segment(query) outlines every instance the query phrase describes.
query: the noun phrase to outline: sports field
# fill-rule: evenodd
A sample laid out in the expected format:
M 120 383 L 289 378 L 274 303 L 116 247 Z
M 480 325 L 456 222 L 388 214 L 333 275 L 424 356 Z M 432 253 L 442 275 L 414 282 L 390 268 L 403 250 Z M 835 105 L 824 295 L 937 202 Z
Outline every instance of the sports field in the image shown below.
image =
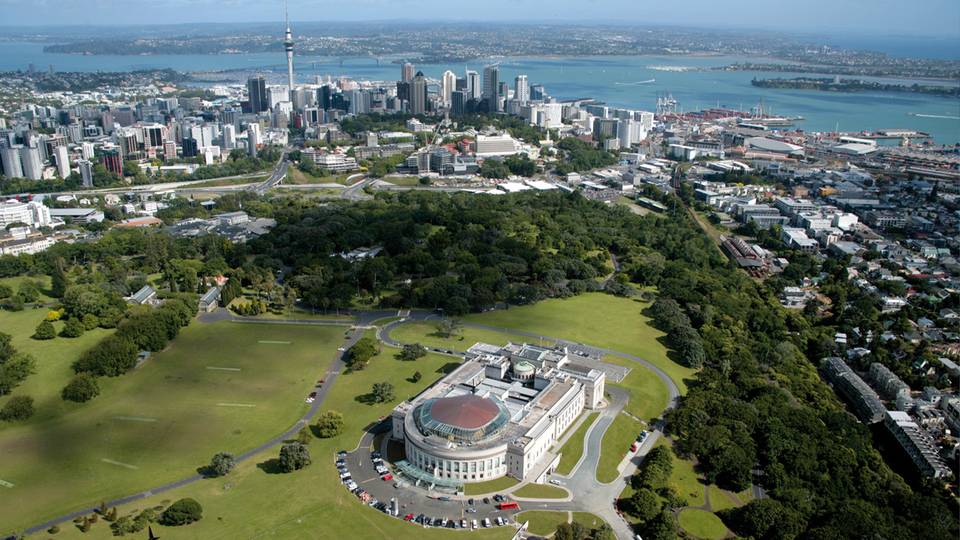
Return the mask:
M 117 378 L 100 378 L 101 395 L 86 404 L 55 405 L 62 385 L 70 376 L 69 364 L 79 351 L 63 352 L 55 365 L 43 366 L 51 372 L 33 374 L 24 388 L 33 387 L 37 396 L 44 394 L 40 418 L 23 425 L 6 426 L 0 433 L 0 479 L 14 486 L 3 489 L 0 520 L 6 532 L 40 522 L 64 513 L 191 475 L 217 451 L 241 452 L 258 445 L 289 428 L 307 409 L 304 398 L 328 367 L 343 336 L 343 329 L 334 327 L 221 323 L 208 325 L 195 322 L 181 333 L 167 350 L 155 355 L 137 370 Z M 50 362 L 39 346 L 63 347 L 69 340 L 61 338 L 32 346 L 40 364 Z
M 684 380 L 693 378 L 695 370 L 679 365 L 668 358 L 666 348 L 657 340 L 665 334 L 649 325 L 649 319 L 641 313 L 650 304 L 636 299 L 621 298 L 602 293 L 589 293 L 565 299 L 550 299 L 531 305 L 466 316 L 464 320 L 492 326 L 534 332 L 542 335 L 566 339 L 636 355 L 652 363 L 667 373 L 683 393 L 687 390 Z
M 413 362 L 394 360 L 395 349 L 384 347 L 383 353 L 372 359 L 367 369 L 339 376 L 321 410 L 334 409 L 343 413 L 345 422 L 344 434 L 332 439 L 314 439 L 309 448 L 314 463 L 308 469 L 289 474 L 269 474 L 256 465 L 276 457 L 278 449 L 273 448 L 242 464 L 226 478 L 206 480 L 119 509 L 121 514 L 183 497 L 194 497 L 203 505 L 205 518 L 197 523 L 180 528 L 154 527 L 154 531 L 165 540 L 260 538 L 287 539 L 355 539 L 412 538 L 423 539 L 456 538 L 465 533 L 434 529 L 423 529 L 390 517 L 363 505 L 339 483 L 334 465 L 334 455 L 337 450 L 354 448 L 362 436 L 364 428 L 389 412 L 399 401 L 413 396 L 456 365 L 450 357 L 430 355 Z M 395 385 L 396 401 L 373 405 L 365 397 L 375 382 L 390 381 Z M 107 527 L 100 522 L 85 534 L 67 525 L 56 538 L 105 540 L 112 537 Z M 479 540 L 509 539 L 514 531 L 511 527 L 474 531 L 468 535 Z M 420 382 L 414 384 L 410 378 L 416 370 L 424 375 Z M 451 516 L 459 513 L 460 506 L 452 507 Z

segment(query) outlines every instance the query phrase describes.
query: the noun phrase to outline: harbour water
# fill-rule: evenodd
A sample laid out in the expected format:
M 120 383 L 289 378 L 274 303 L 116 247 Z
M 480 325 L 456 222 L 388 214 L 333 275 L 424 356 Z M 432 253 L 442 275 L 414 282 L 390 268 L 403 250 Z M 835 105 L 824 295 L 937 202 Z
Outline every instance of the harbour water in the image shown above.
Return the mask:
M 448 68 L 461 76 L 465 68 L 481 71 L 485 63 L 500 62 L 501 79 L 511 84 L 517 74 L 527 74 L 531 84 L 543 84 L 549 94 L 562 100 L 589 97 L 617 106 L 654 110 L 658 95 L 671 94 L 686 112 L 715 106 L 748 110 L 763 101 L 766 111 L 776 115 L 805 117 L 796 127 L 809 131 L 854 131 L 899 128 L 913 129 L 931 134 L 938 144 L 960 143 L 960 100 L 919 94 L 867 92 L 859 93 L 832 93 L 816 91 L 765 89 L 750 85 L 752 78 L 814 76 L 806 74 L 713 71 L 706 68 L 757 59 L 738 57 L 621 56 L 615 57 L 541 58 L 507 58 L 478 60 L 465 65 L 424 65 L 416 67 L 435 80 Z M 121 71 L 158 68 L 170 68 L 182 71 L 237 70 L 237 79 L 242 80 L 248 72 L 264 72 L 279 83 L 286 73 L 282 52 L 235 55 L 88 56 L 44 53 L 41 44 L 0 42 L 0 70 L 25 69 L 30 64 L 41 70 L 52 64 L 58 71 Z M 298 81 L 313 81 L 316 75 L 345 76 L 361 80 L 396 80 L 401 68 L 388 59 L 311 57 L 296 58 Z

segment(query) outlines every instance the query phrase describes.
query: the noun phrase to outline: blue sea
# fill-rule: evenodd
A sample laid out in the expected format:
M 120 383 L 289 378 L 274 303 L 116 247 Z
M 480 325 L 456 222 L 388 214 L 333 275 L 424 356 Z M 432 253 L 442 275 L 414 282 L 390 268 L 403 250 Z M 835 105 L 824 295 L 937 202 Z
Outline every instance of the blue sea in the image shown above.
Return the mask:
M 853 131 L 899 128 L 913 129 L 931 134 L 937 142 L 947 144 L 960 143 L 960 100 L 922 95 L 887 93 L 862 93 L 844 94 L 813 91 L 760 89 L 749 84 L 752 78 L 800 76 L 804 74 L 709 71 L 705 68 L 758 59 L 738 57 L 689 57 L 624 56 L 620 57 L 536 58 L 509 58 L 487 59 L 463 65 L 428 65 L 418 66 L 427 76 L 437 79 L 448 68 L 461 75 L 466 68 L 481 71 L 484 63 L 500 62 L 502 80 L 511 82 L 517 74 L 527 74 L 531 84 L 543 84 L 550 95 L 563 99 L 591 97 L 615 106 L 654 110 L 658 95 L 671 94 L 686 112 L 715 106 L 748 110 L 763 101 L 766 110 L 777 115 L 805 117 L 797 126 L 808 131 Z M 0 43 L 0 70 L 25 69 L 32 63 L 39 70 L 51 65 L 59 71 L 120 71 L 155 68 L 170 68 L 183 71 L 238 70 L 237 79 L 242 80 L 248 72 L 263 72 L 279 81 L 285 78 L 285 60 L 282 52 L 235 55 L 87 56 L 44 53 L 40 43 Z M 297 77 L 299 81 L 313 81 L 317 75 L 374 80 L 397 80 L 401 69 L 387 59 L 358 58 L 296 57 Z

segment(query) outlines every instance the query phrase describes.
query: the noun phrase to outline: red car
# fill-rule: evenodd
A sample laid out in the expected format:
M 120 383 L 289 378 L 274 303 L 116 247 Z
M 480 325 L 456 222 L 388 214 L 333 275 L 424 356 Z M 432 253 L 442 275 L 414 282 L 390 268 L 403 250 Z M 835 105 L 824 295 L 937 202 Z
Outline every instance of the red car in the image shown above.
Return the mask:
M 414 514 L 411 513 L 406 515 L 403 517 L 404 521 L 410 521 L 414 518 Z
M 637 443 L 635 442 L 631 445 L 630 450 L 632 452 L 636 452 L 638 448 Z
M 385 481 L 389 481 L 393 480 L 393 478 L 392 474 L 389 474 L 389 473 L 382 476 L 382 480 Z

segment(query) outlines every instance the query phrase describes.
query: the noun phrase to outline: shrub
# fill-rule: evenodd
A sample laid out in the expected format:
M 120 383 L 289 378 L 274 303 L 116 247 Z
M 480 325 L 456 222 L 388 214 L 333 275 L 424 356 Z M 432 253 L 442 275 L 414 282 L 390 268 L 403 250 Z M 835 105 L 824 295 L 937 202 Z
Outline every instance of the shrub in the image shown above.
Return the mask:
M 8 393 L 27 377 L 30 374 L 34 372 L 35 362 L 31 355 L 24 353 L 18 353 L 10 346 L 11 357 L 5 358 L 2 350 L 0 353 L 0 395 L 4 395 Z M 2 343 L 0 343 L 0 348 L 2 348 Z
M 60 320 L 62 315 L 61 311 L 57 310 L 49 310 L 45 318 L 46 321 L 52 322 Z
M 13 396 L 0 410 L 0 420 L 11 421 L 22 421 L 31 417 L 34 413 L 33 398 L 29 396 Z
M 59 336 L 70 338 L 74 338 L 82 336 L 85 331 L 84 323 L 78 317 L 72 317 L 66 321 L 65 325 Z
M 52 323 L 48 320 L 44 320 L 38 325 L 32 338 L 38 340 L 48 340 L 56 338 L 56 331 Z
M 198 521 L 202 518 L 202 507 L 197 501 L 191 498 L 184 498 L 175 502 L 165 509 L 161 515 L 159 521 L 162 525 L 171 526 L 177 526 L 186 525 Z
M 100 325 L 99 320 L 97 316 L 93 314 L 89 313 L 82 316 L 82 323 L 85 330 L 88 331 L 96 329 Z
M 82 403 L 88 401 L 98 395 L 100 390 L 96 379 L 93 375 L 84 372 L 76 375 L 62 390 L 62 399 Z

